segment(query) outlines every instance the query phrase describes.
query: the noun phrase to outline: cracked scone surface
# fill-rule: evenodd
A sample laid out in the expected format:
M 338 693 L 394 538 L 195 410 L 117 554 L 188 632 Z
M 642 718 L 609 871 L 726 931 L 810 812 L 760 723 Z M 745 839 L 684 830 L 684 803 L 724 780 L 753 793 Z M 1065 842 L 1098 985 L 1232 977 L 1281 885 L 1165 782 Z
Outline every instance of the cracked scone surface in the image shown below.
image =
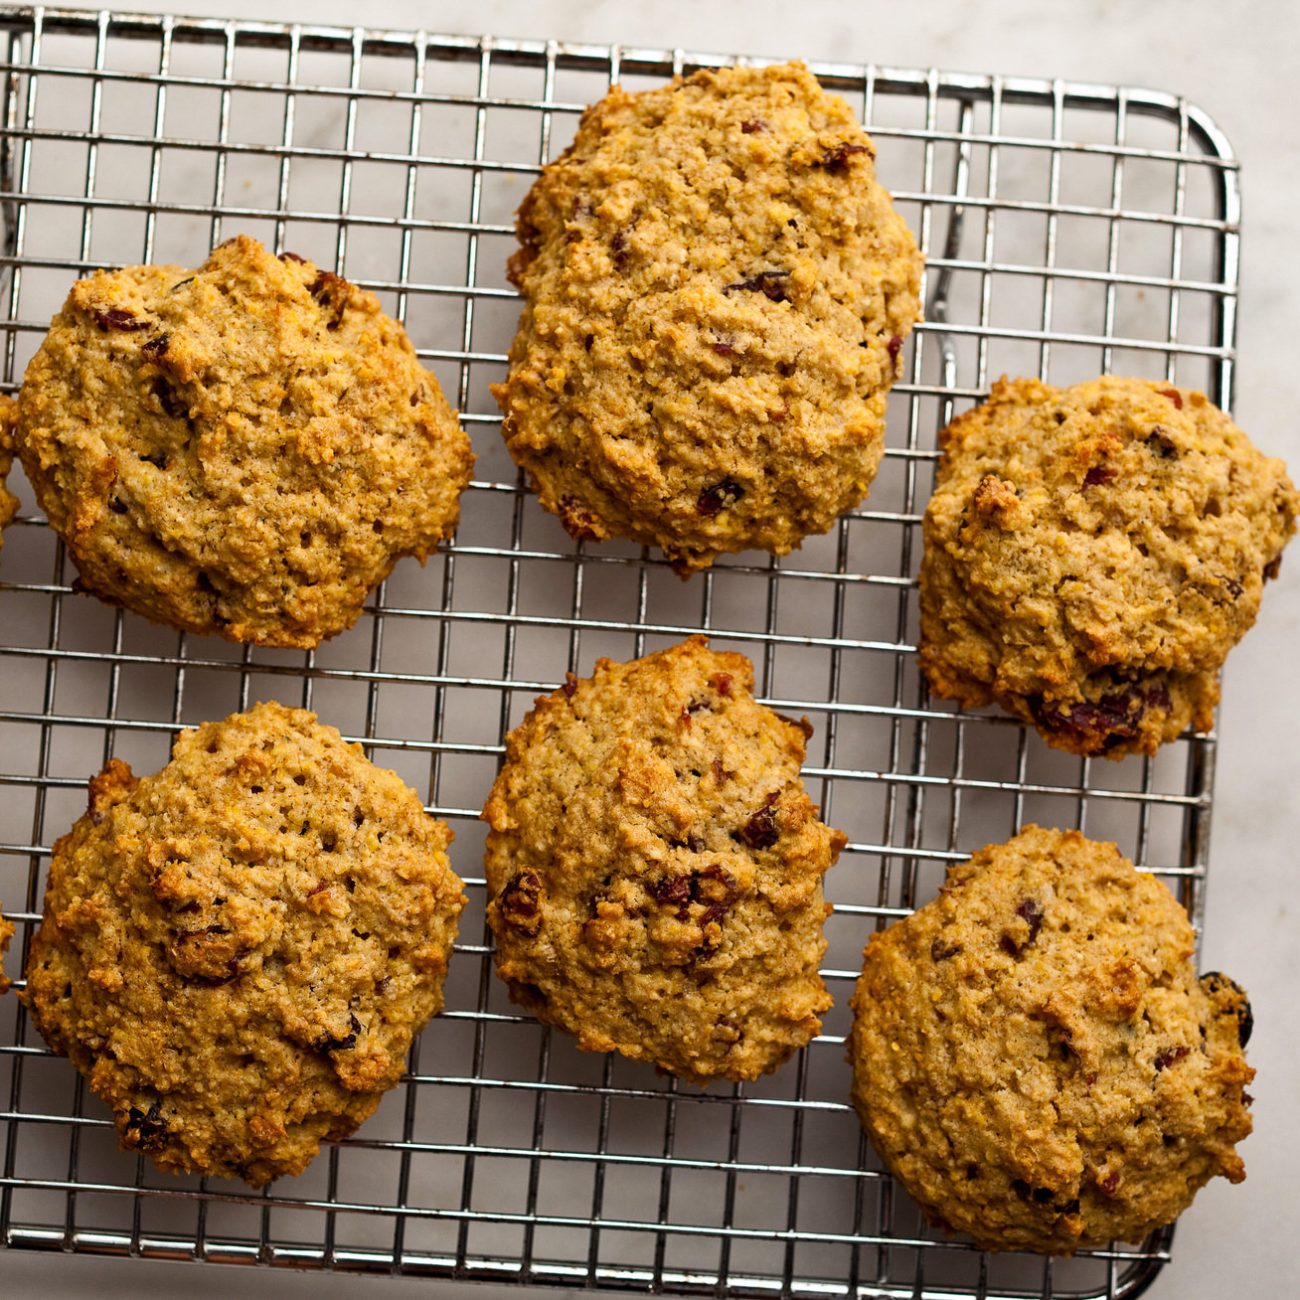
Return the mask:
M 714 1078 L 751 1079 L 776 1067 L 820 1030 L 819 1014 L 832 1004 L 818 973 L 825 946 L 822 877 L 844 845 L 844 836 L 822 824 L 798 777 L 805 750 L 805 730 L 753 700 L 753 665 L 742 655 L 712 651 L 701 636 L 624 665 L 601 659 L 591 679 L 574 679 L 537 705 L 508 739 L 506 760 L 485 807 L 488 919 L 496 940 L 496 967 L 514 999 L 543 1020 L 575 1034 L 585 1051 L 616 1051 L 703 1085 Z
M 704 70 L 660 88 L 632 95 L 617 87 L 584 114 L 572 147 L 543 171 L 516 216 L 520 244 L 509 273 L 526 298 L 505 384 L 497 387 L 508 449 L 536 486 L 541 502 L 576 538 L 622 537 L 661 548 L 682 575 L 708 566 L 718 554 L 755 547 L 783 555 L 863 499 L 882 455 L 886 396 L 897 371 L 901 346 L 918 316 L 921 261 L 913 237 L 874 175 L 874 146 L 843 99 L 826 93 L 800 63 L 760 69 Z
M 0 394 L 0 551 L 3 547 L 3 530 L 13 518 L 17 511 L 19 503 L 17 497 L 7 488 L 7 477 L 12 466 L 14 449 L 13 431 L 17 413 L 16 401 Z
M 445 853 L 451 833 L 392 772 L 378 768 L 309 712 L 264 704 L 178 736 L 171 761 L 157 774 L 138 779 L 117 759 L 92 781 L 89 811 L 55 846 L 41 927 L 32 942 L 27 995 L 38 1026 L 52 1049 L 67 1054 L 111 1109 L 123 1147 L 145 1152 L 164 1170 L 243 1178 L 254 1186 L 303 1171 L 325 1141 L 348 1136 L 399 1080 L 411 1040 L 441 1007 L 443 983 L 464 895 Z
M 938 898 L 870 939 L 855 996 L 850 1048 L 855 1106 L 878 1151 L 909 1192 L 934 1219 L 990 1248 L 1065 1253 L 1111 1240 L 1136 1241 L 1177 1216 L 1212 1176 L 1242 1181 L 1245 1168 L 1233 1145 L 1252 1131 L 1245 1086 L 1254 1075 L 1241 1053 L 1252 1022 L 1244 991 L 1218 973 L 1195 978 L 1194 935 L 1185 912 L 1162 883 L 1135 870 L 1113 845 L 1031 825 L 1006 844 L 989 846 L 950 870 Z
M 406 555 L 423 558 L 454 530 L 473 461 L 468 442 L 433 375 L 423 369 L 402 326 L 382 313 L 377 297 L 291 254 L 279 259 L 245 235 L 219 246 L 199 270 L 153 265 L 99 273 L 76 283 L 26 373 L 19 399 L 18 450 L 41 505 L 68 546 L 85 588 L 161 623 L 244 642 L 307 648 L 355 623 L 367 594 Z
M 1212 725 L 1219 671 L 1228 652 L 1256 620 L 1265 579 L 1275 576 L 1300 503 L 1281 461 L 1263 456 L 1229 418 L 1200 393 L 1140 379 L 1104 378 L 1066 389 L 1004 377 L 985 403 L 960 417 L 939 436 L 943 453 L 923 527 L 920 661 L 933 692 L 973 708 L 996 702 L 1037 729 L 1050 744 L 1082 755 L 1150 753 L 1189 725 L 1203 731 Z

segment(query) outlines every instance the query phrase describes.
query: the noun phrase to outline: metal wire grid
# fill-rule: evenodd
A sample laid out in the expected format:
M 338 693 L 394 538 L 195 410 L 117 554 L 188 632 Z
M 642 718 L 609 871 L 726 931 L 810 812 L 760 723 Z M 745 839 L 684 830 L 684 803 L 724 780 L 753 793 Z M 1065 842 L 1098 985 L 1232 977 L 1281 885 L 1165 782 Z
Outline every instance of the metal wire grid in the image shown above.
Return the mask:
M 25 501 L 3 551 L 4 642 L 0 649 L 0 894 L 19 929 L 14 975 L 37 919 L 50 842 L 81 812 L 86 777 L 114 752 L 153 771 L 177 729 L 271 696 L 313 707 L 414 784 L 456 829 L 455 862 L 472 895 L 448 983 L 448 1008 L 413 1049 L 408 1076 L 357 1137 L 257 1197 L 232 1184 L 166 1177 L 116 1151 L 110 1120 L 65 1062 L 49 1056 L 13 997 L 0 1004 L 0 1222 L 7 1245 L 701 1293 L 918 1297 L 1135 1296 L 1167 1259 L 1172 1233 L 1067 1260 L 982 1255 L 930 1228 L 874 1160 L 846 1103 L 845 1005 L 866 934 L 932 895 L 946 864 L 1034 819 L 1111 838 L 1166 879 L 1200 922 L 1214 738 L 1184 738 L 1153 759 L 1094 763 L 1057 754 L 1005 717 L 958 713 L 927 698 L 915 670 L 915 569 L 936 429 L 1003 370 L 1069 382 L 1111 369 L 1198 384 L 1230 407 L 1238 256 L 1236 168 L 1224 138 L 1197 108 L 1166 94 L 1052 82 L 837 65 L 813 69 L 860 108 L 879 146 L 879 167 L 928 253 L 929 324 L 918 328 L 891 403 L 889 449 L 869 501 L 786 561 L 731 559 L 685 585 L 632 546 L 576 547 L 529 499 L 501 447 L 487 382 L 500 376 L 518 305 L 502 274 L 513 210 L 537 169 L 570 139 L 579 110 L 617 79 L 634 88 L 719 59 L 680 52 L 8 8 L 3 163 L 4 383 L 12 388 L 72 278 L 100 265 L 201 258 L 209 245 L 240 229 L 314 257 L 380 292 L 456 400 L 480 457 L 457 539 L 423 570 L 401 565 L 354 629 L 310 654 L 254 650 L 170 632 L 72 594 L 61 547 Z M 586 1056 L 510 1008 L 489 969 L 477 811 L 510 727 L 536 695 L 604 653 L 625 659 L 699 629 L 755 658 L 763 698 L 817 725 L 805 776 L 851 844 L 827 884 L 834 905 L 825 976 L 837 1000 L 821 1038 L 770 1080 L 698 1092 L 619 1059 Z

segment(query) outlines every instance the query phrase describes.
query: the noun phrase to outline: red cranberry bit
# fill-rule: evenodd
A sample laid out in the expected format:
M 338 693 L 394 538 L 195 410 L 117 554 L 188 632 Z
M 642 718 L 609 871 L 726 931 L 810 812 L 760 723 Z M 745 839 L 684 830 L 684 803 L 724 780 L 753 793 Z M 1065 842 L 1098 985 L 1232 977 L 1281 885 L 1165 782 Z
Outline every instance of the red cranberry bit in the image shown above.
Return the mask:
M 164 355 L 168 350 L 170 339 L 170 334 L 164 333 L 149 340 L 142 345 L 142 352 L 151 358 L 156 359 Z
M 751 849 L 760 850 L 772 847 L 777 841 L 780 833 L 774 805 L 778 796 L 774 793 L 768 797 L 768 802 L 752 815 L 744 827 L 736 833 L 741 842 Z
M 724 292 L 740 291 L 761 292 L 770 300 L 776 302 L 783 302 L 788 300 L 783 283 L 792 273 L 782 270 L 765 270 L 757 273 L 746 280 L 725 286 Z
M 1118 1171 L 1113 1171 L 1100 1180 L 1097 1185 L 1102 1193 L 1107 1196 L 1113 1196 L 1119 1188 L 1121 1178 Z
M 736 348 L 728 343 L 720 341 L 715 341 L 712 345 L 712 349 L 718 356 L 732 356 L 736 354 Z
M 564 694 L 568 699 L 572 699 L 576 692 L 578 683 L 575 675 L 571 672 L 567 672 L 561 688 Z
M 741 123 L 741 130 L 743 134 L 752 134 L 761 132 L 766 129 L 766 124 L 760 119 L 749 119 Z
M 668 877 L 649 886 L 651 894 L 661 906 L 676 908 L 677 919 L 685 920 L 689 914 L 688 907 L 692 892 L 690 875 L 678 875 Z
M 1182 395 L 1177 389 L 1170 388 L 1168 389 L 1160 390 L 1161 394 L 1167 397 L 1180 411 L 1184 405 Z
M 1114 481 L 1118 476 L 1117 471 L 1111 468 L 1102 466 L 1094 466 L 1087 471 L 1083 483 L 1083 487 L 1106 485 Z
M 1191 1048 L 1186 1045 L 1180 1045 L 1176 1047 L 1161 1050 L 1155 1058 L 1154 1064 L 1157 1071 L 1162 1071 L 1173 1064 L 1189 1055 Z
M 328 1034 L 323 1035 L 316 1039 L 312 1045 L 315 1050 L 323 1053 L 355 1049 L 358 1034 L 362 1031 L 363 1026 L 354 1014 L 349 1013 L 349 1032 L 345 1035 L 336 1037 Z
M 166 1120 L 162 1117 L 159 1102 L 155 1100 L 146 1112 L 134 1107 L 129 1108 L 127 1122 L 124 1127 L 124 1136 L 127 1142 L 146 1152 L 159 1150 L 165 1145 L 169 1132 Z
M 858 154 L 871 154 L 871 150 L 867 145 L 843 143 L 823 157 L 819 165 L 831 173 L 837 175 L 845 175 L 848 171 L 848 165 L 847 160 L 850 156 Z
M 522 872 L 511 880 L 501 894 L 498 906 L 505 920 L 513 927 L 526 935 L 535 935 L 540 928 L 542 921 L 540 905 L 542 882 L 535 872 Z
M 1063 706 L 1051 706 L 1040 698 L 1030 703 L 1036 722 L 1050 732 L 1069 732 L 1082 739 L 1099 739 L 1105 748 L 1136 735 L 1145 710 L 1145 699 L 1142 692 L 1130 688 L 1122 692 L 1103 696 L 1097 703 L 1083 701 Z
M 730 508 L 743 498 L 745 491 L 741 485 L 730 479 L 726 479 L 702 491 L 697 500 L 697 513 L 707 518 L 714 517 L 725 508 Z
M 887 344 L 887 350 L 891 363 L 896 362 L 903 345 L 903 340 L 901 336 L 895 334 L 891 336 Z
M 112 309 L 94 311 L 94 318 L 101 329 L 107 331 L 135 332 L 149 328 L 150 321 L 136 318 L 135 313 L 128 309 Z
M 721 697 L 729 697 L 731 693 L 732 674 L 722 672 L 711 675 L 710 683 Z
M 287 250 L 279 254 L 279 259 L 283 261 L 297 263 L 304 263 L 306 259 L 295 253 Z
M 341 323 L 346 308 L 349 288 L 348 282 L 338 275 L 325 271 L 319 271 L 316 278 L 309 288 L 309 292 L 331 316 L 325 327 L 331 331 L 337 329 Z

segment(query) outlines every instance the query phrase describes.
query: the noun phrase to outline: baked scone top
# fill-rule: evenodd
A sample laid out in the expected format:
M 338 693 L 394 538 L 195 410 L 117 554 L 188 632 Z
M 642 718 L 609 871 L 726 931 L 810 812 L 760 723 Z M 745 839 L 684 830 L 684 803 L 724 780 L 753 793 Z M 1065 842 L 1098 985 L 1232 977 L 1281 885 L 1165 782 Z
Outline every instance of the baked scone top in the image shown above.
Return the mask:
M 570 681 L 538 704 L 508 739 L 506 760 L 485 807 L 488 918 L 496 939 L 496 967 L 515 999 L 543 1020 L 574 1033 L 584 1050 L 620 1052 L 702 1084 L 713 1078 L 747 1079 L 773 1069 L 819 1030 L 818 1014 L 831 1005 L 817 969 L 826 947 L 821 879 L 844 845 L 844 836 L 822 824 L 798 777 L 805 750 L 805 731 L 752 699 L 753 667 L 743 655 L 712 651 L 701 636 L 627 664 L 599 660 L 592 678 Z
M 913 1197 L 938 1221 L 989 1248 L 1065 1253 L 1112 1239 L 1136 1241 L 1177 1216 L 1212 1175 L 1240 1181 L 1246 1173 L 1234 1146 L 1252 1130 L 1243 1087 L 1254 1075 L 1241 1053 L 1250 1029 L 1250 1008 L 1243 992 L 1223 975 L 1193 972 L 1194 935 L 1185 912 L 1161 882 L 1137 871 L 1113 846 L 1077 834 L 1029 826 L 1006 844 L 990 845 L 950 871 L 937 899 L 870 939 L 853 1003 L 855 1018 L 850 1043 L 855 1105 L 876 1148 Z
M 268 645 L 311 647 L 355 622 L 366 595 L 405 554 L 423 558 L 454 529 L 473 461 L 467 438 L 400 324 L 383 314 L 376 296 L 291 254 L 278 259 L 251 238 L 241 235 L 217 247 L 199 270 L 151 265 L 95 274 L 76 283 L 26 373 L 19 400 L 18 449 L 43 509 L 67 544 L 86 588 L 149 617 L 185 629 Z
M 921 261 L 912 236 L 874 175 L 874 147 L 849 107 L 797 63 L 771 67 L 710 69 L 636 95 L 617 87 L 584 114 L 572 147 L 545 169 L 518 212 L 520 248 L 509 268 L 526 301 L 505 384 L 497 387 L 510 454 L 529 472 L 545 508 L 557 514 L 574 537 L 622 536 L 661 548 L 682 574 L 708 566 L 718 553 L 757 547 L 784 554 L 862 499 L 882 454 L 885 395 L 896 374 L 900 347 L 918 316 Z
M 3 548 L 3 530 L 16 514 L 19 504 L 18 499 L 7 489 L 7 476 L 12 466 L 14 449 L 13 429 L 17 415 L 17 403 L 8 396 L 0 395 L 0 548 Z
M 464 897 L 445 851 L 452 834 L 393 772 L 378 768 L 310 713 L 268 703 L 178 736 L 171 761 L 155 775 L 137 778 L 117 759 L 91 782 L 89 810 L 54 847 L 42 926 L 32 941 L 27 994 L 37 1025 L 53 1049 L 67 1054 L 112 1111 L 123 1146 L 144 1151 L 163 1169 L 242 1177 L 255 1186 L 304 1169 L 324 1140 L 345 1137 L 376 1108 L 382 1092 L 398 1082 L 412 1038 L 442 1006 L 442 987 Z
M 996 700 L 1039 728 L 1049 743 L 1080 753 L 1152 752 L 1188 724 L 1209 728 L 1223 659 L 1256 619 L 1264 581 L 1277 572 L 1281 550 L 1294 531 L 1300 500 L 1280 461 L 1266 457 L 1204 394 L 1158 382 L 1108 377 L 1061 390 L 1034 380 L 1000 380 L 986 402 L 958 418 L 940 435 L 943 454 L 924 524 L 925 551 L 921 574 L 921 664 L 934 691 L 974 707 Z

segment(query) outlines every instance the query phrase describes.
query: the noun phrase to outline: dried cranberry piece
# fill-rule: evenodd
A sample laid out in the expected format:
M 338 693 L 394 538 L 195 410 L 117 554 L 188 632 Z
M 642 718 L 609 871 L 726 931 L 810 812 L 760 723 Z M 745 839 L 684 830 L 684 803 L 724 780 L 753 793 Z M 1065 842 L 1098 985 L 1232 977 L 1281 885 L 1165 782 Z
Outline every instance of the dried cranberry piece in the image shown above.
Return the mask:
M 1094 466 L 1086 472 L 1083 482 L 1083 487 L 1106 485 L 1114 481 L 1118 476 L 1117 471 L 1110 467 Z
M 818 165 L 835 175 L 845 175 L 848 171 L 847 159 L 853 155 L 873 152 L 868 145 L 860 144 L 853 144 L 845 142 L 823 156 Z
M 1029 934 L 1023 943 L 1016 942 L 1012 937 L 1003 935 L 1000 946 L 1010 955 L 1017 956 L 1034 943 L 1041 929 L 1044 915 L 1041 905 L 1034 899 L 1030 898 L 1021 901 L 1016 910 L 1016 915 L 1027 922 L 1029 926 Z
M 1171 388 L 1160 390 L 1161 394 L 1167 397 L 1180 411 L 1184 405 L 1182 395 L 1177 389 Z
M 154 359 L 161 357 L 167 352 L 171 336 L 165 332 L 143 343 L 141 351 Z
M 788 301 L 783 282 L 792 273 L 785 270 L 764 270 L 745 280 L 725 286 L 724 292 L 739 291 L 762 292 L 770 301 L 779 302 Z
M 1200 976 L 1199 981 L 1208 995 L 1214 996 L 1226 988 L 1238 995 L 1238 999 L 1234 1005 L 1228 1008 L 1238 1021 L 1238 1033 L 1239 1045 L 1244 1048 L 1250 1039 L 1253 1029 L 1253 1010 L 1243 988 L 1229 977 L 1218 971 L 1211 971 Z
M 903 340 L 901 336 L 895 334 L 890 337 L 887 344 L 887 350 L 891 363 L 896 361 L 903 346 Z
M 1144 694 L 1148 706 L 1164 712 L 1170 711 L 1172 707 L 1172 701 L 1166 686 L 1161 682 L 1156 682 L 1147 686 Z
M 150 392 L 156 399 L 165 414 L 172 418 L 187 418 L 189 413 L 189 407 L 179 396 L 174 388 L 163 378 L 159 376 L 153 380 L 150 386 Z
M 1156 1070 L 1161 1071 L 1189 1055 L 1191 1048 L 1186 1045 L 1179 1045 L 1175 1047 L 1161 1050 L 1155 1057 L 1154 1064 Z
M 730 479 L 725 479 L 701 491 L 697 501 L 696 509 L 698 514 L 708 518 L 714 517 L 724 509 L 734 506 L 746 494 L 743 486 Z
M 1118 1171 L 1113 1171 L 1098 1181 L 1098 1188 L 1105 1196 L 1113 1196 L 1118 1189 L 1121 1179 Z
M 931 944 L 930 951 L 931 959 L 936 962 L 948 960 L 961 952 L 963 947 L 959 944 L 946 944 L 941 937 L 936 937 Z
M 561 688 L 564 694 L 568 699 L 572 699 L 576 693 L 578 684 L 576 676 L 571 672 L 567 672 Z
M 134 332 L 149 328 L 150 324 L 149 320 L 137 318 L 134 312 L 128 309 L 111 308 L 103 310 L 95 310 L 94 317 L 100 328 L 106 331 L 111 330 L 125 332 Z
M 330 318 L 326 323 L 326 328 L 332 331 L 337 329 L 341 323 L 347 305 L 349 284 L 344 278 L 327 271 L 319 271 L 316 278 L 309 288 L 309 292 L 329 314 Z
M 313 1049 L 323 1053 L 353 1049 L 356 1045 L 358 1034 L 362 1032 L 363 1026 L 354 1014 L 349 1013 L 349 1024 L 350 1032 L 343 1036 L 337 1037 L 326 1034 L 319 1037 L 312 1044 Z
M 732 674 L 720 672 L 710 676 L 710 682 L 719 695 L 725 698 L 730 696 L 731 692 Z
M 147 1152 L 158 1151 L 165 1145 L 169 1134 L 169 1125 L 161 1113 L 160 1102 L 155 1100 L 145 1112 L 133 1106 L 129 1108 L 127 1121 L 124 1127 L 124 1138 L 127 1143 Z
M 535 872 L 525 871 L 515 876 L 507 885 L 498 899 L 498 908 L 507 923 L 525 935 L 536 935 L 542 923 L 540 903 L 542 892 L 542 881 Z
M 1130 690 L 1104 696 L 1096 702 L 1081 701 L 1062 706 L 1049 704 L 1039 696 L 1031 700 L 1031 708 L 1036 722 L 1048 731 L 1069 733 L 1083 740 L 1097 740 L 1104 749 L 1136 735 L 1145 710 L 1145 699 L 1142 691 Z
M 650 886 L 650 891 L 656 902 L 663 906 L 670 906 L 678 909 L 678 919 L 685 919 L 688 914 L 686 908 L 691 896 L 691 878 L 687 875 L 668 876 Z
M 717 355 L 724 356 L 732 356 L 736 354 L 736 350 L 734 346 L 728 343 L 720 341 L 715 341 L 712 345 L 712 349 Z
M 1264 580 L 1272 580 L 1277 578 L 1280 573 L 1281 557 L 1280 553 L 1264 566 L 1262 573 Z
M 741 131 L 745 134 L 752 134 L 761 132 L 766 129 L 766 123 L 759 119 L 748 119 L 741 123 Z
M 286 250 L 278 255 L 280 260 L 288 262 L 303 263 L 307 260 L 296 253 Z
M 768 849 L 777 842 L 780 833 L 774 805 L 778 796 L 774 793 L 768 797 L 767 803 L 750 817 L 746 825 L 734 835 L 748 847 L 754 850 Z

